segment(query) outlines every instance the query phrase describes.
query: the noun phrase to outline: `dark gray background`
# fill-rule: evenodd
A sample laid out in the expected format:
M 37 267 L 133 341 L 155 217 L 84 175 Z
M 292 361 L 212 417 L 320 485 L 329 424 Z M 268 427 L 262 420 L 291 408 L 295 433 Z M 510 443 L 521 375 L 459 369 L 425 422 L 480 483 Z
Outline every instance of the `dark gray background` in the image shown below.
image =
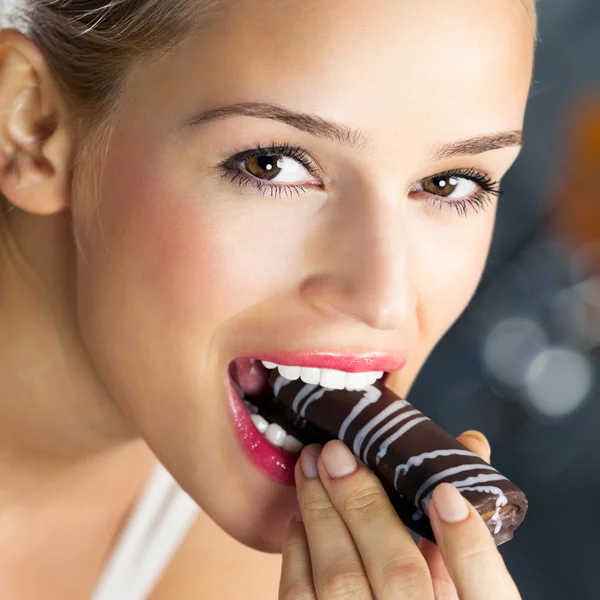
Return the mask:
M 523 488 L 531 502 L 528 517 L 512 541 L 500 548 L 525 600 L 600 600 L 598 573 L 600 566 L 600 343 L 585 343 L 570 329 L 567 316 L 579 291 L 578 283 L 589 278 L 577 255 L 548 229 L 548 217 L 567 158 L 566 118 L 573 112 L 574 101 L 596 89 L 600 103 L 600 0 L 543 0 L 538 3 L 540 14 L 540 36 L 534 80 L 526 121 L 527 144 L 519 160 L 506 177 L 490 259 L 480 288 L 469 308 L 439 344 L 420 375 L 410 395 L 411 402 L 455 435 L 467 429 L 481 429 L 491 441 L 493 465 Z M 544 361 L 540 356 L 548 346 L 559 346 L 567 352 L 566 360 Z M 526 381 L 534 381 L 534 386 L 547 386 L 539 396 L 522 385 Z M 600 292 L 587 299 L 600 305 Z M 537 356 L 538 374 L 529 367 Z M 600 171 L 597 198 L 592 200 L 600 202 Z M 510 322 L 514 316 L 527 321 Z M 586 372 L 592 375 L 586 386 Z

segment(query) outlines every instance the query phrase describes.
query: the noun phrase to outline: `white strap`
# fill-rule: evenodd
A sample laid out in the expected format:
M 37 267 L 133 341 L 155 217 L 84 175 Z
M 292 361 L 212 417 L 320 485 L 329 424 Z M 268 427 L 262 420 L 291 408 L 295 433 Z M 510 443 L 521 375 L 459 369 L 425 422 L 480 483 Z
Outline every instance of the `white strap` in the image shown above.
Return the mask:
M 191 527 L 199 511 L 199 507 L 186 492 L 181 489 L 160 462 L 155 468 L 138 502 L 133 511 L 111 556 L 107 562 L 91 600 L 145 600 L 154 587 Z

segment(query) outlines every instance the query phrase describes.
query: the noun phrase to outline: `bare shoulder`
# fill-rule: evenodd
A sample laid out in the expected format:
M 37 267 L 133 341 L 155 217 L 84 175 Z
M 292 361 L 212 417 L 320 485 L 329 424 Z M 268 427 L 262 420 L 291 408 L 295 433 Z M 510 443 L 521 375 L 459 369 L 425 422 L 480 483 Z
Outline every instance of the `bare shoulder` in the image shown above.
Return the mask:
M 201 513 L 149 600 L 188 600 L 192 598 L 225 598 L 233 600 L 254 600 L 277 599 L 281 567 L 281 555 L 264 553 L 253 550 L 241 544 L 226 534 L 206 515 Z

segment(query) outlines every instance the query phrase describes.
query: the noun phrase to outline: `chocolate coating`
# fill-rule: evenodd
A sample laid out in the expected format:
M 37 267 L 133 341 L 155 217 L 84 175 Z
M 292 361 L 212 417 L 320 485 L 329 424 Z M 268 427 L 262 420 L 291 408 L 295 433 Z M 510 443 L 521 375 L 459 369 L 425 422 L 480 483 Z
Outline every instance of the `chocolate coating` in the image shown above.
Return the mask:
M 323 444 L 332 439 L 340 439 L 381 481 L 395 509 L 405 525 L 419 535 L 435 542 L 428 516 L 429 505 L 435 486 L 443 482 L 450 482 L 467 498 L 484 518 L 497 545 L 509 541 L 526 516 L 528 501 L 522 490 L 419 411 L 381 384 L 370 385 L 363 391 L 331 390 L 297 381 L 289 381 L 273 371 L 270 380 L 272 397 L 258 399 L 257 404 L 266 418 L 279 424 L 304 444 L 318 443 Z

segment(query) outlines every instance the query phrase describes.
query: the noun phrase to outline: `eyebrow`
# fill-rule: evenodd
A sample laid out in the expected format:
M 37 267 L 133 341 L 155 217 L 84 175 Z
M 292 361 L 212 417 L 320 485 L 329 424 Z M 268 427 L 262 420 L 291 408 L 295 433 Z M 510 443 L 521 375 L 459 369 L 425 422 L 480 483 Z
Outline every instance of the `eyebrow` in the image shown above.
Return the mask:
M 356 129 L 326 120 L 316 115 L 293 111 L 280 106 L 268 103 L 247 102 L 235 104 L 205 111 L 185 121 L 184 126 L 193 126 L 212 121 L 237 116 L 244 116 L 268 119 L 280 122 L 317 137 L 334 141 L 352 149 L 363 151 L 369 144 L 368 138 L 363 133 Z M 437 161 L 460 156 L 470 156 L 508 147 L 523 145 L 523 130 L 514 130 L 505 132 L 484 135 L 446 144 L 435 151 L 429 161 Z
M 283 123 L 318 137 L 338 142 L 344 146 L 359 150 L 364 149 L 368 144 L 366 136 L 357 130 L 344 125 L 331 122 L 312 114 L 297 112 L 272 104 L 250 102 L 252 103 L 241 103 L 215 109 L 209 110 L 193 117 L 184 124 L 192 126 L 211 121 L 234 116 L 245 116 L 269 119 Z
M 514 130 L 493 134 L 484 135 L 444 145 L 435 152 L 430 160 L 437 161 L 460 156 L 472 156 L 499 149 L 517 146 L 522 146 L 524 142 L 523 130 Z

